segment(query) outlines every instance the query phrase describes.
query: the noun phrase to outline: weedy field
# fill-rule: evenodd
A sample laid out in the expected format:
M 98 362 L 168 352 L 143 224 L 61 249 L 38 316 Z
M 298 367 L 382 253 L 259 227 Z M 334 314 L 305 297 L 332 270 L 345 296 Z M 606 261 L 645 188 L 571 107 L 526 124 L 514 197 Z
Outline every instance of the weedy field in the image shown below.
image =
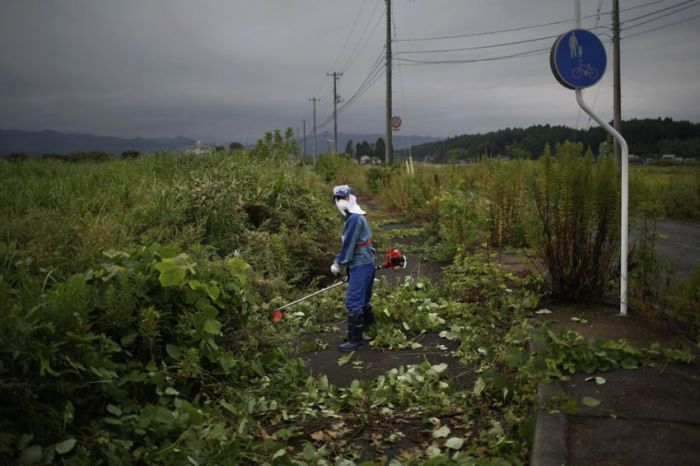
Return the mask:
M 323 156 L 314 167 L 287 157 L 296 151 L 292 141 L 277 134 L 260 141 L 254 150 L 196 156 L 153 154 L 136 159 L 68 164 L 56 160 L 0 162 L 0 459 L 21 464 L 472 464 L 476 465 L 527 464 L 530 455 L 536 387 L 541 382 L 575 372 L 595 373 L 617 367 L 633 368 L 660 362 L 693 360 L 690 350 L 658 347 L 636 348 L 622 342 L 586 342 L 573 333 L 557 333 L 531 319 L 550 299 L 603 300 L 615 282 L 617 235 L 617 166 L 611 157 L 594 158 L 575 144 L 558 145 L 537 161 L 487 162 L 465 166 L 419 166 L 414 177 L 395 167 L 363 168 L 338 155 Z M 376 323 L 370 332 L 370 351 L 388 356 L 405 350 L 426 354 L 424 361 L 392 368 L 372 378 L 364 377 L 360 354 L 338 355 L 335 367 L 357 370 L 358 380 L 346 386 L 330 383 L 333 373 L 309 375 L 308 356 L 328 349 L 328 339 L 344 316 L 342 297 L 332 293 L 301 304 L 276 325 L 269 320 L 276 306 L 330 283 L 327 269 L 336 251 L 342 222 L 329 199 L 330 187 L 341 182 L 351 183 L 371 208 L 379 251 L 401 241 L 416 255 L 445 263 L 442 275 L 431 280 L 413 272 L 400 281 L 380 280 L 375 289 Z M 644 219 L 665 215 L 698 218 L 698 170 L 674 174 L 646 169 L 633 172 L 634 213 Z M 653 314 L 664 325 L 681 327 L 690 339 L 700 336 L 698 276 L 672 289 L 659 289 L 652 248 L 640 263 L 645 274 L 632 276 L 640 299 L 673 303 Z M 532 266 L 514 273 L 498 262 L 502 251 L 516 249 L 532 259 Z M 670 184 L 683 186 L 684 208 L 664 194 Z M 404 229 L 381 229 L 391 222 L 408 222 Z M 446 354 L 442 362 L 430 362 L 430 352 Z

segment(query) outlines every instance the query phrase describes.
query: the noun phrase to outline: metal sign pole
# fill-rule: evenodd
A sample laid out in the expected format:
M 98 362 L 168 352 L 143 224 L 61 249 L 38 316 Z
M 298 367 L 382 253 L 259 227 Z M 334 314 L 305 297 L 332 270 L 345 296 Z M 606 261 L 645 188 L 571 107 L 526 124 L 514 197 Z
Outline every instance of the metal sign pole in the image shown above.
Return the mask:
M 559 36 L 553 45 L 550 54 L 550 66 L 556 80 L 566 88 L 575 90 L 578 105 L 607 131 L 619 144 L 621 151 L 621 241 L 620 274 L 620 315 L 627 316 L 627 295 L 628 273 L 627 266 L 628 242 L 628 146 L 622 135 L 593 111 L 583 100 L 582 89 L 594 85 L 599 82 L 603 75 L 607 64 L 607 58 L 604 45 L 598 37 L 590 31 L 580 28 L 581 22 L 581 15 L 580 0 L 574 0 L 574 8 L 576 29 L 567 32 Z
M 627 275 L 628 271 L 627 263 L 628 249 L 628 156 L 629 152 L 627 143 L 620 133 L 598 115 L 584 102 L 581 89 L 575 89 L 576 97 L 578 105 L 610 134 L 615 138 L 621 149 L 621 245 L 620 268 L 620 315 L 627 316 L 627 283 L 628 279 Z

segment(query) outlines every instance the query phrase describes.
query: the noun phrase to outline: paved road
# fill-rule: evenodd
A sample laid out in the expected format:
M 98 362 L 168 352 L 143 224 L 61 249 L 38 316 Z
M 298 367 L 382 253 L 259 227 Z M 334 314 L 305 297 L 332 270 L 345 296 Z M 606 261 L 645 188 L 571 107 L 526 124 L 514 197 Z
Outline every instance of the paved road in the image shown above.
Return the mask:
M 657 225 L 657 231 L 664 236 L 656 240 L 656 248 L 657 258 L 662 262 L 670 262 L 674 267 L 679 278 L 687 277 L 691 274 L 693 269 L 700 261 L 700 224 L 688 223 L 669 220 L 665 220 Z M 638 232 L 631 232 L 631 242 L 634 242 L 638 236 Z

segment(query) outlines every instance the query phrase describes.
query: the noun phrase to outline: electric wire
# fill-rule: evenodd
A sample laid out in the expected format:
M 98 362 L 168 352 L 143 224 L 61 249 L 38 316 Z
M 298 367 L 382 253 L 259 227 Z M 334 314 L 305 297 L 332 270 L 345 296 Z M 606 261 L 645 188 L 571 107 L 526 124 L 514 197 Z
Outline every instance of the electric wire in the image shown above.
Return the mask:
M 449 49 L 427 50 L 413 50 L 401 52 L 401 54 L 431 53 L 442 53 L 462 51 L 467 51 L 478 50 L 501 47 L 505 46 L 516 45 L 535 42 L 559 37 L 560 34 L 551 35 L 534 38 L 508 42 L 478 46 Z
M 373 76 L 354 97 L 356 97 L 351 101 L 347 101 L 343 106 L 339 107 L 337 111 L 337 115 L 344 113 L 348 108 L 374 85 L 384 74 L 384 70 L 380 70 L 378 73 Z M 321 129 L 329 124 L 333 121 L 333 115 L 329 115 L 320 126 Z
M 371 73 L 354 94 L 338 109 L 338 113 L 344 112 L 356 101 L 370 89 L 373 85 L 385 72 L 384 68 L 378 65 Z M 381 66 L 381 60 L 380 63 Z
M 468 33 L 442 36 L 438 36 L 419 38 L 413 38 L 397 39 L 396 42 L 410 42 L 434 40 L 452 39 L 466 37 L 474 37 L 498 34 L 503 33 L 519 31 L 556 25 L 571 22 L 571 18 L 544 23 L 505 29 L 474 33 Z M 655 0 L 641 5 L 631 7 L 620 10 L 621 11 L 629 11 L 664 2 L 668 0 Z M 595 14 L 584 16 L 580 19 L 588 19 L 596 17 L 601 14 L 598 12 Z M 611 13 L 611 11 L 606 11 L 605 14 Z
M 411 64 L 418 65 L 464 63 L 472 63 L 486 61 L 495 61 L 513 58 L 524 57 L 538 55 L 550 49 L 539 49 L 492 57 L 486 57 L 470 59 L 448 60 L 437 60 L 398 58 L 398 61 L 404 64 Z M 401 55 L 420 53 L 444 53 L 448 52 L 480 50 L 505 46 L 516 45 L 535 42 L 558 37 L 558 35 L 553 35 L 534 38 L 479 46 L 449 49 L 402 51 Z M 688 0 L 627 20 L 627 22 L 637 20 L 661 13 L 668 12 L 668 13 L 627 28 L 628 29 L 675 14 L 690 8 L 697 6 L 696 0 Z M 595 15 L 586 16 L 587 18 L 596 17 L 596 29 L 602 28 L 599 23 L 601 14 L 600 10 L 602 6 L 599 2 L 599 6 Z M 627 8 L 627 11 L 638 8 L 655 4 L 660 2 L 658 0 L 654 2 L 649 2 L 643 5 Z M 526 26 L 519 28 L 513 28 L 509 30 L 521 30 L 530 26 Z M 471 35 L 483 35 L 488 33 L 477 33 Z M 551 23 L 544 23 L 547 25 L 553 24 Z M 493 31 L 489 33 L 494 33 L 497 31 Z
M 361 4 L 360 8 L 356 16 L 349 33 L 345 40 L 345 41 L 341 49 L 333 63 L 329 68 L 329 72 L 333 69 L 345 50 L 348 44 L 357 24 L 365 5 L 366 0 L 363 0 Z
M 625 24 L 649 17 L 661 13 L 690 4 L 695 3 L 690 7 L 697 5 L 696 0 L 686 0 L 679 3 L 654 11 L 632 18 L 630 18 L 620 22 L 621 26 Z M 675 12 L 683 11 L 688 8 L 683 8 Z M 675 13 L 674 11 L 670 14 Z
M 691 8 L 697 7 L 700 4 L 696 3 L 690 4 L 692 5 L 687 5 L 683 8 L 676 10 L 654 18 L 649 19 L 645 21 L 628 26 L 623 29 L 627 30 L 632 29 L 641 26 L 661 19 L 666 17 L 671 16 Z M 621 28 L 624 24 L 626 23 L 621 23 Z
M 366 76 L 358 88 L 349 99 L 348 99 L 337 109 L 336 116 L 342 112 L 343 112 L 365 93 L 376 81 L 383 71 L 381 66 L 382 62 L 382 56 L 385 48 L 383 47 Z M 332 121 L 333 121 L 333 116 L 331 113 L 323 122 L 319 127 L 324 127 Z
M 543 55 L 550 52 L 550 47 L 524 51 L 510 54 L 470 59 L 440 60 L 428 60 L 401 58 L 400 55 L 424 53 L 443 53 L 479 50 L 530 43 L 555 38 L 559 34 L 486 45 L 450 49 L 397 51 L 394 55 L 399 71 L 399 77 L 402 81 L 401 68 L 405 66 L 433 65 L 444 64 L 460 64 L 497 61 Z M 364 79 L 352 96 L 337 109 L 337 115 L 349 109 L 363 95 L 384 75 L 385 71 L 381 66 L 384 47 Z M 393 43 L 448 39 L 464 37 L 476 37 L 543 27 L 570 22 L 570 19 L 500 30 L 447 36 L 406 39 L 397 39 L 395 20 L 392 15 L 391 19 L 394 26 Z M 686 1 L 626 20 L 620 24 L 629 24 L 644 18 L 655 17 L 646 21 L 628 26 L 625 30 L 640 26 L 681 12 L 697 6 L 696 0 L 686 0 Z M 367 31 L 379 3 L 376 3 L 368 21 L 356 45 L 342 69 L 347 70 L 355 61 L 364 49 L 375 32 L 382 18 L 380 15 L 363 44 L 362 40 Z M 623 39 L 645 34 L 700 18 L 700 14 L 692 17 L 666 24 L 655 28 L 621 37 Z M 586 16 L 581 19 L 596 18 L 595 30 L 611 28 L 600 25 L 602 0 L 599 0 L 599 4 L 595 14 Z M 623 9 L 619 11 L 630 11 L 661 3 L 667 0 L 656 0 L 643 4 Z M 332 113 L 318 128 L 322 128 L 329 124 L 333 119 Z M 405 109 L 405 94 L 401 99 Z M 600 88 L 600 84 L 596 93 L 596 101 Z M 665 12 L 669 12 L 660 16 L 655 16 Z M 604 15 L 611 14 L 607 10 Z M 327 76 L 321 86 L 325 83 Z
M 343 46 L 329 69 L 332 70 L 335 66 L 345 50 L 360 18 L 366 2 L 366 0 L 363 0 L 357 15 Z M 370 14 L 370 18 L 358 40 L 358 43 L 350 54 L 348 60 L 350 60 L 357 49 L 359 44 L 361 44 L 368 27 L 371 22 L 371 18 L 373 17 L 379 3 L 379 0 L 377 0 L 374 8 Z M 314 95 L 314 97 L 320 95 L 328 79 L 328 73 L 324 73 L 323 79 L 317 91 Z M 346 63 L 340 73 L 342 73 L 349 68 L 350 64 Z M 352 61 L 352 63 L 358 57 L 356 55 Z
M 404 55 L 409 54 L 432 53 L 449 53 L 454 52 L 480 50 L 499 47 L 517 45 L 551 39 L 559 36 L 559 34 L 545 36 L 520 40 L 504 42 L 479 46 L 444 49 L 420 50 L 412 50 L 400 52 Z M 627 20 L 627 22 L 643 18 L 686 5 L 684 8 L 671 12 L 649 21 L 650 22 L 679 12 L 697 6 L 696 0 L 686 0 L 686 1 L 643 15 Z M 587 17 L 596 17 L 595 31 L 604 27 L 600 25 L 600 20 L 602 3 L 599 4 L 596 14 Z M 630 27 L 634 27 L 648 23 L 644 22 Z M 650 2 L 654 4 L 659 2 Z M 688 3 L 692 3 L 692 5 L 687 5 Z M 640 6 L 631 8 L 639 8 Z
M 621 40 L 642 35 L 653 32 L 673 26 L 695 20 L 700 18 L 700 14 L 694 16 L 677 21 L 670 23 L 651 29 L 639 32 L 621 37 Z
M 342 67 L 341 65 L 341 72 L 345 72 L 355 61 L 360 55 L 375 32 L 377 27 L 381 20 L 382 16 L 380 15 L 374 25 L 369 35 L 365 40 L 365 35 L 367 32 L 377 9 L 381 0 L 377 0 L 368 20 L 365 24 L 365 27 L 352 52 L 349 54 L 348 59 Z
M 397 61 L 402 62 L 405 66 L 416 65 L 450 64 L 473 63 L 482 62 L 497 61 L 515 58 L 533 56 L 549 53 L 550 47 L 537 49 L 504 55 L 471 59 L 457 60 L 418 60 L 403 58 L 397 58 Z

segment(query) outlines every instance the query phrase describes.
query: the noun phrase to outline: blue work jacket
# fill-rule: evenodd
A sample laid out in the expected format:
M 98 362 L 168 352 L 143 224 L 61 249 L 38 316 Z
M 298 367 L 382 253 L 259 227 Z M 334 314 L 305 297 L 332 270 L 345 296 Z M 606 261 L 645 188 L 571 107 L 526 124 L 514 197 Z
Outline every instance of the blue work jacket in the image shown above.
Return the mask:
M 365 216 L 360 214 L 349 214 L 346 218 L 342 238 L 342 247 L 335 260 L 339 265 L 347 266 L 351 269 L 358 266 L 374 262 L 375 249 L 368 243 L 372 237 L 372 230 Z

